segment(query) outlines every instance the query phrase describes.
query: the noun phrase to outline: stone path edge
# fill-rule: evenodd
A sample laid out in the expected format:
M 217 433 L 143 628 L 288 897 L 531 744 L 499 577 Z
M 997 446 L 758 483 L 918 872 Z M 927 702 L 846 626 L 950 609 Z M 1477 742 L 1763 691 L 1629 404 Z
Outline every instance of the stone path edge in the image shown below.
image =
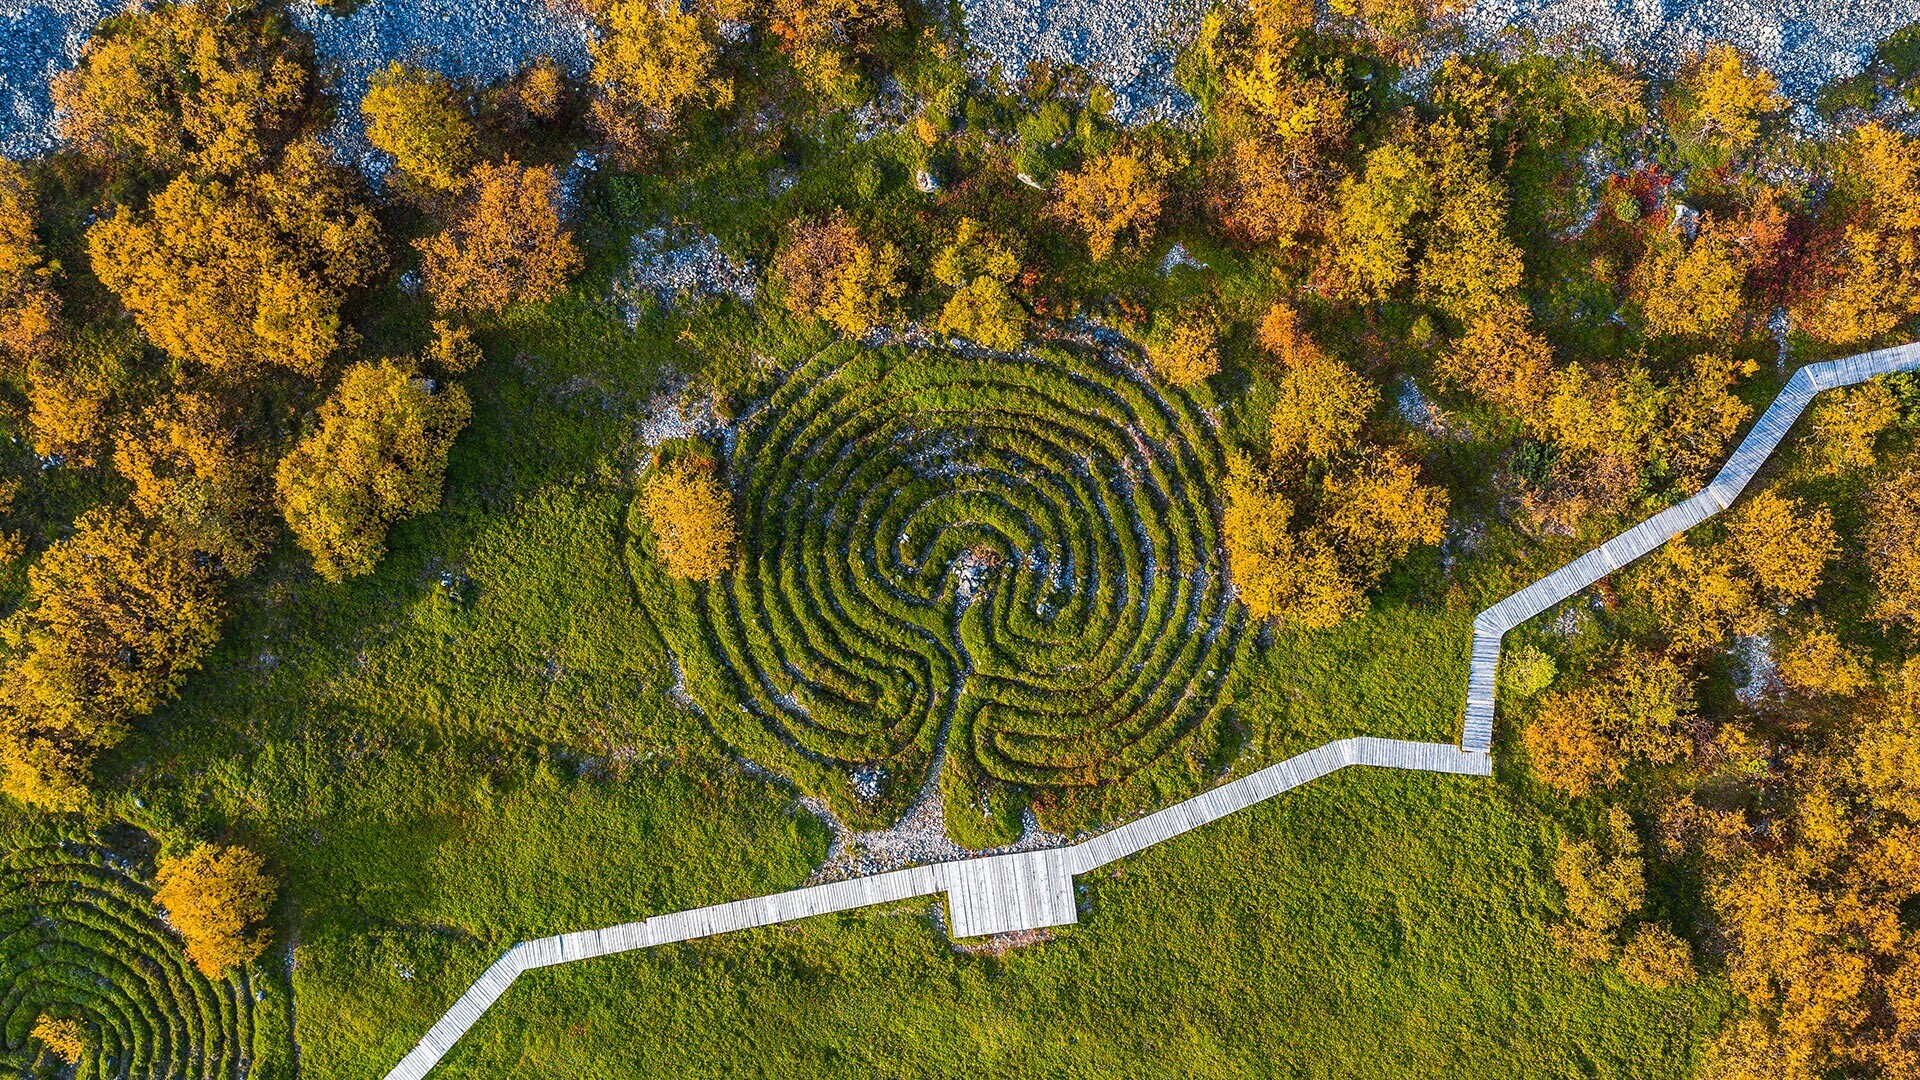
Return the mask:
M 1708 486 L 1691 498 L 1642 522 L 1479 613 L 1475 621 L 1461 745 L 1356 737 L 1330 742 L 1072 845 L 924 865 L 667 914 L 624 924 L 530 940 L 513 946 L 488 968 L 387 1075 L 386 1080 L 421 1080 L 522 973 L 538 968 L 945 892 L 952 936 L 962 938 L 1076 923 L 1073 878 L 1351 765 L 1489 777 L 1498 664 L 1502 640 L 1508 631 L 1729 507 L 1785 437 L 1815 395 L 1886 374 L 1920 369 L 1920 341 L 1799 368 Z

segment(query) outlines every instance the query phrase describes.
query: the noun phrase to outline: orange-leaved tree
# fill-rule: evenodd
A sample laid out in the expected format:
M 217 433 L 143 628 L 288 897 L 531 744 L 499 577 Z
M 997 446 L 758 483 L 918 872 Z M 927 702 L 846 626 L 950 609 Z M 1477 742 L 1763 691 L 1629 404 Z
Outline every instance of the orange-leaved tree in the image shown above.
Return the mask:
M 558 178 L 550 167 L 528 168 L 511 161 L 500 164 L 484 163 L 474 170 L 459 218 L 443 232 L 414 242 L 424 258 L 422 268 L 429 293 L 440 310 L 498 311 L 515 302 L 539 303 L 557 297 L 583 261 L 570 231 L 560 219 Z
M 1791 308 L 1796 326 L 1818 341 L 1837 347 L 1851 347 L 1880 337 L 1920 311 L 1920 139 L 1870 122 L 1855 129 L 1842 148 L 1842 161 L 1825 208 L 1826 221 L 1810 242 L 1815 272 L 1813 287 L 1794 295 Z
M 24 168 L 11 160 L 0 159 L 0 365 L 13 368 L 44 356 L 52 343 L 60 303 L 50 284 L 57 268 L 46 259 L 36 233 L 36 195 Z
M 859 336 L 883 322 L 893 301 L 905 293 L 899 278 L 903 260 L 892 242 L 868 240 L 842 210 L 821 221 L 796 221 L 791 225 L 788 241 L 775 260 L 774 273 L 790 311 L 803 318 L 818 318 L 849 336 Z
M 144 210 L 125 210 L 92 226 L 86 237 L 92 266 L 100 281 L 116 293 L 151 341 L 174 357 L 224 371 L 243 372 L 261 365 L 285 367 L 311 378 L 351 335 L 339 313 L 349 291 L 366 284 L 384 263 L 380 228 L 370 209 L 357 199 L 354 177 L 332 163 L 327 151 L 314 142 L 290 146 L 277 168 L 229 182 L 182 176 L 157 193 Z
M 184 168 L 236 176 L 255 169 L 295 131 L 306 105 L 310 76 L 293 38 L 274 29 L 274 20 L 247 13 L 227 0 L 204 0 L 198 3 L 164 3 L 147 10 L 107 20 L 88 41 L 76 67 L 54 78 L 53 93 L 67 141 L 97 158 L 129 158 L 168 172 Z

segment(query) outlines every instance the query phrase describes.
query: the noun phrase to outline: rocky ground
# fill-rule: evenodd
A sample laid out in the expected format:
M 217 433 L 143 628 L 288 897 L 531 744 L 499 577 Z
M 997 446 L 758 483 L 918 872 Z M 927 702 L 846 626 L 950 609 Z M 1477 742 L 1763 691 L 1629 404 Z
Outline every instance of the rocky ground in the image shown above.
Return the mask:
M 1663 70 L 1708 40 L 1731 40 L 1774 70 L 1805 116 L 1820 85 L 1859 72 L 1879 39 L 1920 18 L 1918 0 L 1479 0 L 1460 19 L 1467 45 L 1489 45 L 1514 32 L 1565 45 L 1589 44 Z M 396 58 L 484 82 L 504 78 L 537 56 L 552 55 L 576 71 L 584 66 L 591 29 L 581 14 L 541 0 L 368 0 L 343 19 L 300 0 L 290 8 L 295 23 L 312 34 L 344 97 L 357 98 L 372 71 Z M 1132 123 L 1181 114 L 1191 105 L 1173 83 L 1173 58 L 1195 28 L 1208 0 L 963 0 L 964 22 L 981 70 L 996 65 L 1016 79 L 1037 59 L 1083 64 L 1115 87 L 1117 116 Z M 127 0 L 0 0 L 0 152 L 17 158 L 43 152 L 52 144 L 53 126 L 47 80 L 73 63 L 91 25 Z M 348 155 L 377 171 L 357 133 L 357 110 L 345 108 L 333 139 Z
M 21 158 L 43 153 L 53 146 L 56 136 L 48 87 L 52 75 L 73 65 L 93 25 L 125 5 L 115 0 L 0 0 L 0 157 Z
M 1783 91 L 1799 106 L 1802 119 L 1810 119 L 1810 106 L 1822 85 L 1859 73 L 1871 57 L 1876 44 L 1900 28 L 1920 20 L 1920 0 L 1478 0 L 1462 18 L 1469 44 L 1486 44 L 1510 32 L 1531 33 L 1544 41 L 1596 47 L 1614 56 L 1634 58 L 1643 66 L 1663 71 L 1710 41 L 1728 41 L 1750 54 L 1780 79 Z
M 964 22 L 970 44 L 975 48 L 975 69 L 983 71 L 997 63 L 1008 79 L 1019 80 L 1034 61 L 1082 65 L 1115 90 L 1115 118 L 1129 123 L 1176 117 L 1190 111 L 1193 103 L 1173 82 L 1174 57 L 1191 38 L 1208 6 L 1207 0 L 963 0 Z
M 307 0 L 299 0 L 288 7 L 294 24 L 314 37 L 317 53 L 342 101 L 358 102 L 374 72 L 396 60 L 483 84 L 506 80 L 540 57 L 552 57 L 577 76 L 587 69 L 592 27 L 587 17 L 571 5 L 530 0 L 367 0 L 343 18 Z M 356 162 L 373 176 L 385 172 L 385 158 L 365 143 L 358 109 L 343 106 L 328 139 L 344 157 Z
M 757 279 L 754 265 L 725 255 L 715 237 L 702 232 L 655 227 L 636 235 L 631 244 L 627 271 L 615 283 L 615 293 L 626 321 L 632 326 L 640 316 L 639 301 L 646 296 L 665 306 L 709 295 L 726 294 L 751 303 L 757 294 Z

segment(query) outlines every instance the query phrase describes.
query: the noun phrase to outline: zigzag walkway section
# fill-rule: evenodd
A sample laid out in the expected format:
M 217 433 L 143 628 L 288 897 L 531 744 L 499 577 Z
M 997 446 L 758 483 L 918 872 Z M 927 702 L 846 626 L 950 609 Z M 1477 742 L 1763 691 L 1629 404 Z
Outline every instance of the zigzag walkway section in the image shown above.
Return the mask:
M 1728 508 L 1782 441 L 1813 398 L 1821 391 L 1854 385 L 1882 375 L 1920 369 L 1920 341 L 1800 368 L 1708 485 L 1691 498 L 1652 517 L 1481 612 L 1475 619 L 1462 748 L 1487 753 L 1492 743 L 1498 663 L 1502 640 L 1508 631 L 1661 546 L 1670 539 Z
M 1476 617 L 1465 720 L 1461 746 L 1360 737 L 1331 742 L 1070 846 L 1038 851 L 1001 854 L 920 866 L 668 914 L 616 926 L 532 940 L 513 946 L 488 968 L 388 1075 L 386 1080 L 421 1080 L 522 973 L 534 969 L 841 911 L 946 893 L 952 936 L 960 938 L 1072 924 L 1078 920 L 1073 878 L 1351 765 L 1482 776 L 1490 776 L 1495 687 L 1501 642 L 1506 632 L 1731 505 L 1819 391 L 1852 385 L 1883 374 L 1920 369 L 1920 342 L 1800 368 L 1707 488 L 1486 609 Z

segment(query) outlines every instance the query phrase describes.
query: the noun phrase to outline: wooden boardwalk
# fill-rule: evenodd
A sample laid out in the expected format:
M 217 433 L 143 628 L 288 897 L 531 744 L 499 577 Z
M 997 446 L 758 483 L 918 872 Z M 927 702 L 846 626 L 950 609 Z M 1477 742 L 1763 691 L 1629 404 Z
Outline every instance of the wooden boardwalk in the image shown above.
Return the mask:
M 1499 650 L 1504 633 L 1730 506 L 1818 392 L 1893 372 L 1920 369 L 1920 342 L 1802 368 L 1757 422 L 1713 481 L 1696 496 L 1643 522 L 1476 616 L 1463 736 L 1460 746 L 1361 737 L 1331 742 L 1070 846 L 925 865 L 647 918 L 637 922 L 522 942 L 506 951 L 452 1006 L 389 1074 L 386 1080 L 421 1080 L 518 977 L 527 970 L 820 915 L 945 893 L 951 934 L 960 938 L 1070 924 L 1078 920 L 1073 878 L 1351 765 L 1489 776 Z
M 1492 744 L 1498 664 L 1502 639 L 1508 631 L 1661 546 L 1669 540 L 1729 507 L 1782 441 L 1813 398 L 1822 391 L 1856 384 L 1880 375 L 1920 369 L 1920 343 L 1909 344 L 1804 367 L 1797 371 L 1708 486 L 1695 496 L 1652 517 L 1479 613 L 1475 620 L 1462 747 L 1486 753 Z
M 388 1080 L 420 1080 L 523 972 L 537 968 L 847 910 L 945 893 L 951 933 L 957 938 L 1070 924 L 1078 919 L 1072 878 L 1350 765 L 1490 775 L 1490 758 L 1451 745 L 1352 737 L 1322 746 L 1073 845 L 1042 851 L 988 856 L 910 868 L 659 916 L 631 923 L 528 941 L 510 948 L 477 980 L 388 1075 Z

